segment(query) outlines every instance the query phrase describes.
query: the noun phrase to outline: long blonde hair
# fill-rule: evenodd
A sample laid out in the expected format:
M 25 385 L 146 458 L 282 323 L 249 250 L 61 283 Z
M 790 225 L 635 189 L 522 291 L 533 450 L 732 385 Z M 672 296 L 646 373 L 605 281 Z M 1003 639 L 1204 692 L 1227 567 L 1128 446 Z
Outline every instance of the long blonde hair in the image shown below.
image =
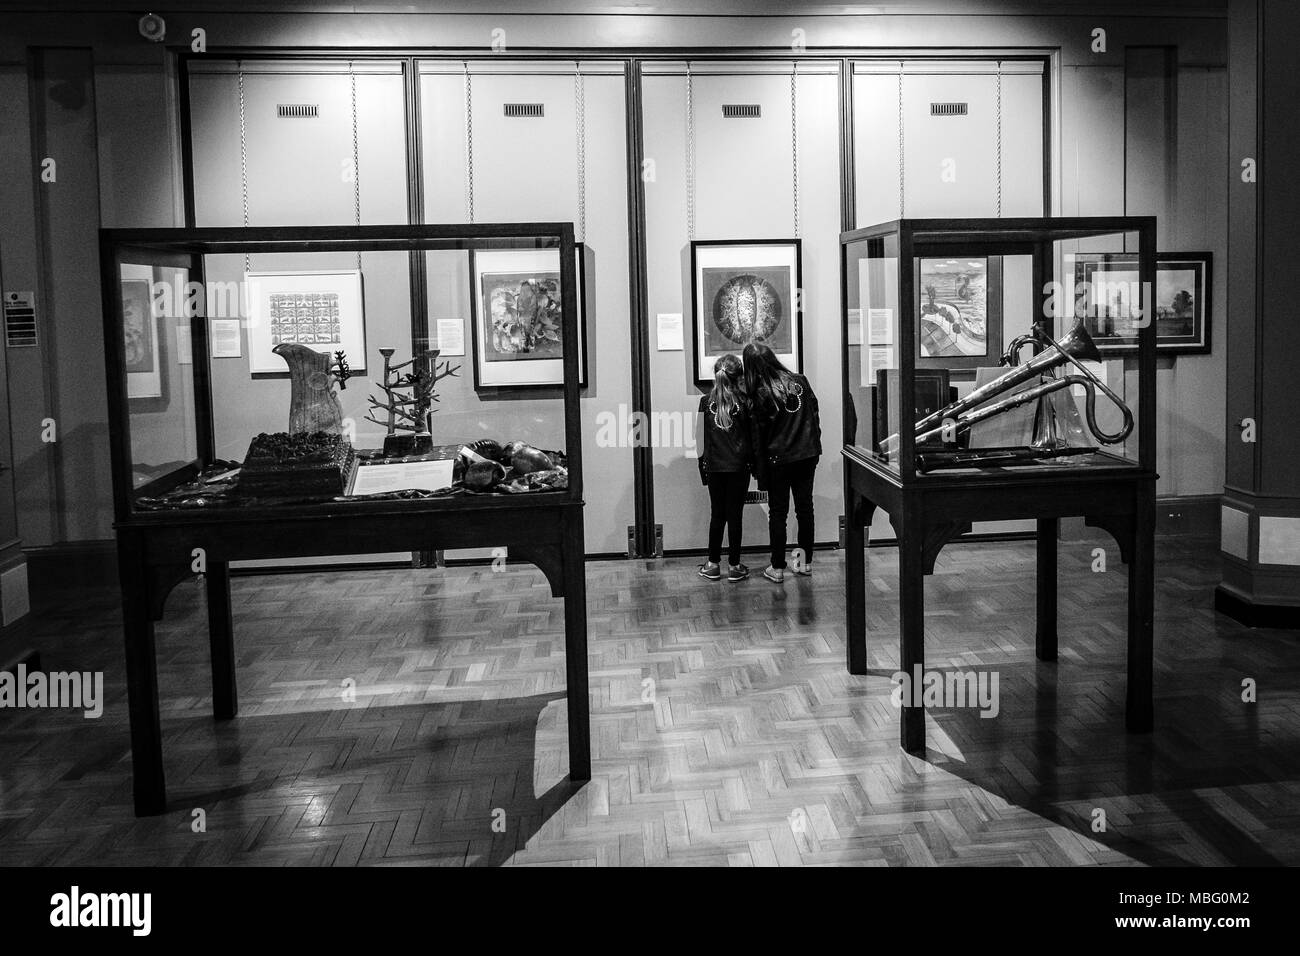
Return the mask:
M 734 416 L 740 412 L 744 398 L 744 369 L 741 360 L 733 354 L 726 354 L 717 359 L 714 366 L 714 384 L 710 394 L 710 411 L 714 416 L 715 422 L 722 430 L 730 430 Z

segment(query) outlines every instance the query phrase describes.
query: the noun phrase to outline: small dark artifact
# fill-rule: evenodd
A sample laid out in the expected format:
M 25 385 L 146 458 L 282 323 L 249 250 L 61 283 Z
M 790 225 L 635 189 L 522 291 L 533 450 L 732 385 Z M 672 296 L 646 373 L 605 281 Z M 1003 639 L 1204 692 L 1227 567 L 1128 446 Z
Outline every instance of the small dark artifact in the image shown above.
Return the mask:
M 263 498 L 303 498 L 330 497 L 342 494 L 346 487 L 355 456 L 352 446 L 343 436 L 318 431 L 314 433 L 261 433 L 253 439 L 242 467 L 237 487 L 241 496 Z
M 439 349 L 425 350 L 406 362 L 393 366 L 390 359 L 396 350 L 390 347 L 379 350 L 384 360 L 383 380 L 378 386 L 385 392 L 386 400 L 382 402 L 369 395 L 370 409 L 364 418 L 387 428 L 383 449 L 386 456 L 404 456 L 428 452 L 432 447 L 430 420 L 434 404 L 440 400 L 436 390 L 437 381 L 457 374 L 460 368 L 445 360 L 438 361 Z M 386 420 L 375 418 L 373 413 L 381 409 Z M 397 429 L 409 431 L 411 435 L 397 435 Z M 409 366 L 411 371 L 402 373 Z
M 283 358 L 289 368 L 291 387 L 291 400 L 289 433 L 340 433 L 342 428 L 342 414 L 334 384 L 342 390 L 351 374 L 344 351 L 337 351 L 331 356 L 298 343 L 281 343 L 272 348 L 273 352 Z

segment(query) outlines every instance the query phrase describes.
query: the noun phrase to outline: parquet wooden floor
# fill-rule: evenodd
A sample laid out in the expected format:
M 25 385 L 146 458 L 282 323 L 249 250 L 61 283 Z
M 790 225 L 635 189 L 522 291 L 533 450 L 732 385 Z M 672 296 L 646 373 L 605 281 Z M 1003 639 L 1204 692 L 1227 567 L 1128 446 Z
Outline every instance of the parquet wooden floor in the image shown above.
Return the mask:
M 235 578 L 233 588 L 242 714 L 232 723 L 211 721 L 202 588 L 185 583 L 172 594 L 158 637 L 170 813 L 138 821 L 133 815 L 120 620 L 113 593 L 73 591 L 41 615 L 31 638 L 48 670 L 105 670 L 107 704 L 99 721 L 66 711 L 0 710 L 0 862 L 7 864 L 452 865 L 1075 865 L 1300 863 L 1300 648 L 1295 631 L 1249 631 L 1211 610 L 1217 560 L 1214 542 L 1173 538 L 1158 543 L 1156 732 L 1132 738 L 1123 732 L 1125 568 L 1091 574 L 1091 550 L 1101 537 L 1061 547 L 1061 660 L 1041 665 L 1033 657 L 1033 545 L 1025 542 L 949 545 L 927 585 L 928 665 L 998 671 L 1002 698 L 997 719 L 958 709 L 932 711 L 926 760 L 900 753 L 889 676 L 897 666 L 897 554 L 888 547 L 869 551 L 870 676 L 846 674 L 841 554 L 818 553 L 815 576 L 776 587 L 757 577 L 737 586 L 700 580 L 693 558 L 588 565 L 594 779 L 579 787 L 566 779 L 562 606 L 533 567 L 376 570 Z M 1240 701 L 1242 679 L 1258 681 L 1258 703 Z M 1092 831 L 1095 809 L 1106 811 L 1107 831 Z

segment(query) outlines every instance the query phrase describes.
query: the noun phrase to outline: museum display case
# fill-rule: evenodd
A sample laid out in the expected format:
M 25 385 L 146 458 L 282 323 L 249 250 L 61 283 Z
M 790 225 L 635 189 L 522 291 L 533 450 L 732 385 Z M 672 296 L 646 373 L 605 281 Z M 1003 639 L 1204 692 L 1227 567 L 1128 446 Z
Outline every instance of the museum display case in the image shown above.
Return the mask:
M 909 480 L 954 472 L 972 479 L 1010 473 L 1054 474 L 1085 469 L 1154 468 L 1154 446 L 1141 413 L 1154 404 L 1154 345 L 1143 317 L 1142 282 L 1154 295 L 1154 249 L 1140 249 L 1140 219 L 1032 220 L 905 220 L 846 233 L 842 238 L 844 299 L 845 453 Z M 1111 263 L 1108 272 L 1094 268 L 1099 261 Z
M 571 778 L 589 777 L 581 435 L 578 412 L 583 365 L 580 347 L 577 250 L 571 223 L 505 223 L 486 225 L 348 226 L 102 230 L 101 261 L 116 534 L 125 621 L 137 813 L 158 813 L 165 808 L 153 627 L 174 584 L 197 573 L 206 581 L 215 717 L 232 718 L 237 710 L 229 579 L 231 561 L 474 548 L 538 566 L 565 607 Z M 434 316 L 415 306 L 408 277 L 432 255 L 440 256 L 439 280 L 455 287 L 445 300 L 464 307 Z M 444 383 L 463 379 L 476 383 L 444 402 Z
M 1128 569 L 1128 652 L 1127 729 L 1139 733 L 1152 727 L 1153 547 L 1155 500 L 1155 352 L 1161 288 L 1156 283 L 1155 217 L 898 220 L 841 235 L 847 663 L 850 673 L 866 673 L 865 533 L 877 508 L 886 513 L 897 536 L 900 555 L 900 663 L 907 674 L 924 665 L 924 583 L 945 543 L 971 530 L 974 521 L 1034 519 L 1037 539 L 1035 651 L 1040 661 L 1057 659 L 1057 553 L 1060 518 L 1075 515 L 1111 534 Z M 924 708 L 914 702 L 901 707 L 900 741 L 910 753 L 925 749 Z M 1122 326 L 1131 348 L 1103 350 L 1097 342 Z M 1100 277 L 1085 265 L 1100 258 L 1124 265 Z

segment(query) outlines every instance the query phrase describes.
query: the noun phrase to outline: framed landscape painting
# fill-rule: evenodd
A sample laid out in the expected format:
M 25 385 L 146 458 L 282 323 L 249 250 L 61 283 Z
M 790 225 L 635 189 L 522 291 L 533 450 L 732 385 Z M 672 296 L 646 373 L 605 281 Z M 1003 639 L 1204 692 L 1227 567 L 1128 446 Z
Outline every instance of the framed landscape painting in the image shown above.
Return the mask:
M 1114 355 L 1137 350 L 1137 331 L 1140 326 L 1138 263 L 1133 254 L 1080 254 L 1075 257 L 1076 314 L 1080 314 L 1090 335 L 1103 355 Z M 1157 253 L 1156 287 L 1154 292 L 1157 353 L 1208 354 L 1211 350 L 1212 255 L 1208 252 L 1170 253 Z
M 558 249 L 529 249 L 521 250 L 471 250 L 470 259 L 475 388 L 513 388 L 563 385 L 564 379 L 563 304 Z M 577 312 L 579 371 L 579 385 L 587 385 L 584 306 L 585 256 L 582 242 L 575 246 L 577 288 L 573 291 Z
M 802 373 L 801 241 L 797 239 L 777 240 L 711 240 L 691 242 L 694 371 L 697 384 L 704 387 L 713 381 L 713 364 L 721 356 L 730 352 L 739 356 L 748 343 L 766 343 L 789 370 Z

